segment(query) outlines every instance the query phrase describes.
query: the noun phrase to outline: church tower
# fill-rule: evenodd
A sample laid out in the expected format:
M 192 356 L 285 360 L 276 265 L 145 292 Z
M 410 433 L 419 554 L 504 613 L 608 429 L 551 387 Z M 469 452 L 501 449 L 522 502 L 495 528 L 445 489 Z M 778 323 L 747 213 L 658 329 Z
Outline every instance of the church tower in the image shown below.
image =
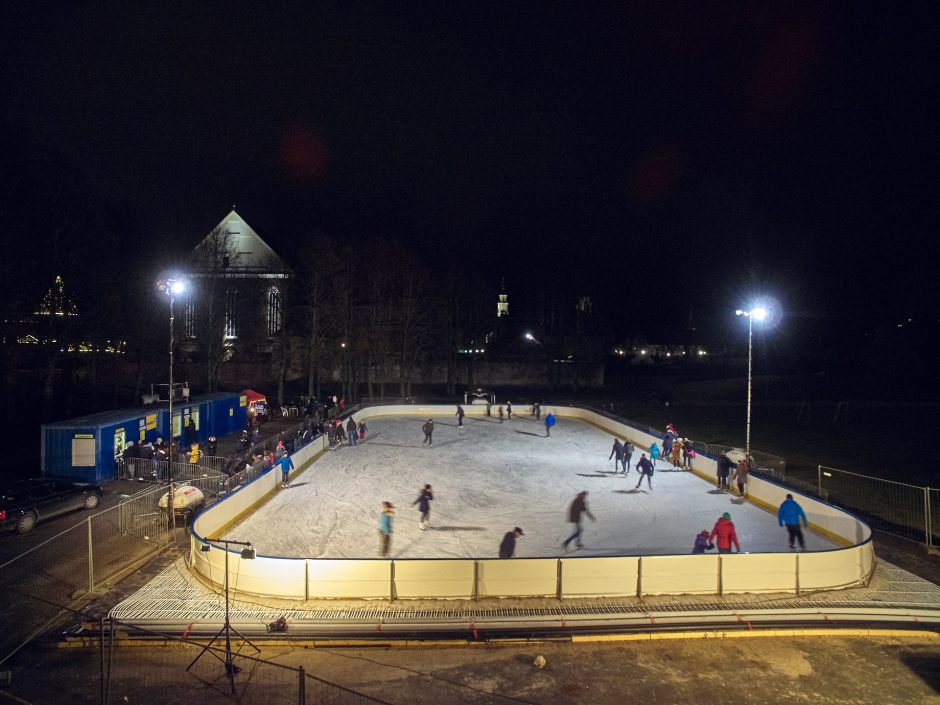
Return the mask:
M 508 295 L 505 290 L 505 283 L 503 279 L 501 285 L 501 290 L 498 296 L 497 311 L 497 318 L 509 315 Z

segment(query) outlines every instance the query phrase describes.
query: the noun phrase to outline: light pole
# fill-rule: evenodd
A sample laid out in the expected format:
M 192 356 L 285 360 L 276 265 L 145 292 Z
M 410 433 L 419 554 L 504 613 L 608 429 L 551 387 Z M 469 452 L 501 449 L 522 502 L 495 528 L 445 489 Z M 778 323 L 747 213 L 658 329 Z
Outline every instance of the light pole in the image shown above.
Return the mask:
M 176 296 L 184 291 L 185 285 L 182 280 L 174 278 L 168 278 L 159 282 L 158 286 L 169 298 L 169 389 L 168 412 L 169 434 L 168 469 L 169 492 L 168 497 L 168 506 L 170 515 L 171 529 L 170 537 L 175 536 L 175 496 L 171 470 L 173 459 L 172 453 L 173 449 L 173 405 L 174 391 L 173 368 L 174 328 L 174 312 L 173 305 Z
M 745 462 L 750 463 L 750 440 L 751 418 L 752 384 L 752 369 L 753 363 L 752 344 L 753 320 L 762 321 L 767 317 L 768 312 L 766 308 L 758 305 L 747 311 L 740 309 L 736 310 L 736 315 L 741 316 L 746 316 L 748 319 L 748 370 L 747 391 L 746 426 Z

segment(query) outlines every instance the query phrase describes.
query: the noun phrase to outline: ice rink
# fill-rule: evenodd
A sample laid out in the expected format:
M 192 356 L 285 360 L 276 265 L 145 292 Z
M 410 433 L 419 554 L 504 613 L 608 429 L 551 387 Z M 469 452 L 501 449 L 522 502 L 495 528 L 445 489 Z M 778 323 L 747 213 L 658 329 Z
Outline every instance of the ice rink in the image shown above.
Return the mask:
M 260 555 L 331 558 L 379 557 L 378 519 L 383 499 L 395 504 L 391 558 L 494 558 L 504 533 L 519 525 L 526 535 L 517 542 L 516 557 L 595 556 L 690 553 L 696 533 L 711 529 L 722 512 L 731 512 L 743 552 L 788 552 L 786 529 L 778 527 L 775 515 L 734 495 L 717 491 L 713 484 L 659 461 L 651 490 L 645 484 L 636 491 L 637 473 L 632 467 L 628 477 L 614 473 L 614 460 L 608 460 L 614 437 L 584 422 L 560 418 L 548 439 L 543 424 L 529 416 L 501 423 L 495 418 L 465 418 L 463 429 L 457 427 L 456 417 L 434 417 L 433 447 L 422 446 L 422 417 L 379 417 L 367 420 L 368 432 L 366 442 L 326 453 L 259 508 L 228 530 L 228 538 L 251 541 Z M 588 507 L 597 520 L 584 519 L 583 549 L 565 549 L 561 545 L 574 527 L 567 522 L 567 508 L 580 490 L 588 490 Z M 420 512 L 414 503 L 426 482 L 434 486 L 430 529 L 419 530 Z M 822 536 L 804 530 L 808 550 L 827 550 L 838 545 Z M 644 449 L 638 448 L 631 463 L 635 464 Z

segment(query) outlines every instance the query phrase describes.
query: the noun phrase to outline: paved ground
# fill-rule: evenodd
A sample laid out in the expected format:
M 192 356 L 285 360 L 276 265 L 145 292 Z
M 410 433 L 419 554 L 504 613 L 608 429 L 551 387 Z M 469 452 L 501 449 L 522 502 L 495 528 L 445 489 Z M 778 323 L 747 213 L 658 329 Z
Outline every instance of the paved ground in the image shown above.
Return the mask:
M 397 705 L 439 705 L 443 703 L 512 703 L 621 705 L 632 702 L 671 705 L 682 703 L 737 705 L 824 703 L 831 705 L 940 703 L 940 639 L 925 637 L 851 637 L 815 635 L 771 638 L 692 639 L 575 644 L 547 643 L 401 648 L 264 648 L 259 658 L 278 664 L 304 668 L 308 673 Z M 202 679 L 184 669 L 196 653 L 186 647 L 123 647 L 115 649 L 111 703 L 158 704 L 226 703 L 223 665 L 204 657 L 194 669 Z M 98 649 L 34 649 L 31 659 L 17 670 L 13 686 L 0 691 L 0 703 L 98 703 Z M 242 662 L 246 669 L 236 677 L 240 703 L 297 703 L 296 674 L 271 665 Z M 308 684 L 308 702 L 362 703 L 362 699 Z M 544 656 L 547 665 L 541 671 L 532 664 L 538 655 Z

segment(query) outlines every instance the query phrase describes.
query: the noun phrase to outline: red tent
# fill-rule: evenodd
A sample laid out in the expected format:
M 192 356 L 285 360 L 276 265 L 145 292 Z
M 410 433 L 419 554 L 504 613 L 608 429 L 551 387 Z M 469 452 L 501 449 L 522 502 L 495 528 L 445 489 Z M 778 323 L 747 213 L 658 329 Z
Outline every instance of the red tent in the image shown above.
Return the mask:
M 249 389 L 245 389 L 243 392 L 247 398 L 247 403 L 250 405 L 259 402 L 266 403 L 266 396 L 253 390 Z

